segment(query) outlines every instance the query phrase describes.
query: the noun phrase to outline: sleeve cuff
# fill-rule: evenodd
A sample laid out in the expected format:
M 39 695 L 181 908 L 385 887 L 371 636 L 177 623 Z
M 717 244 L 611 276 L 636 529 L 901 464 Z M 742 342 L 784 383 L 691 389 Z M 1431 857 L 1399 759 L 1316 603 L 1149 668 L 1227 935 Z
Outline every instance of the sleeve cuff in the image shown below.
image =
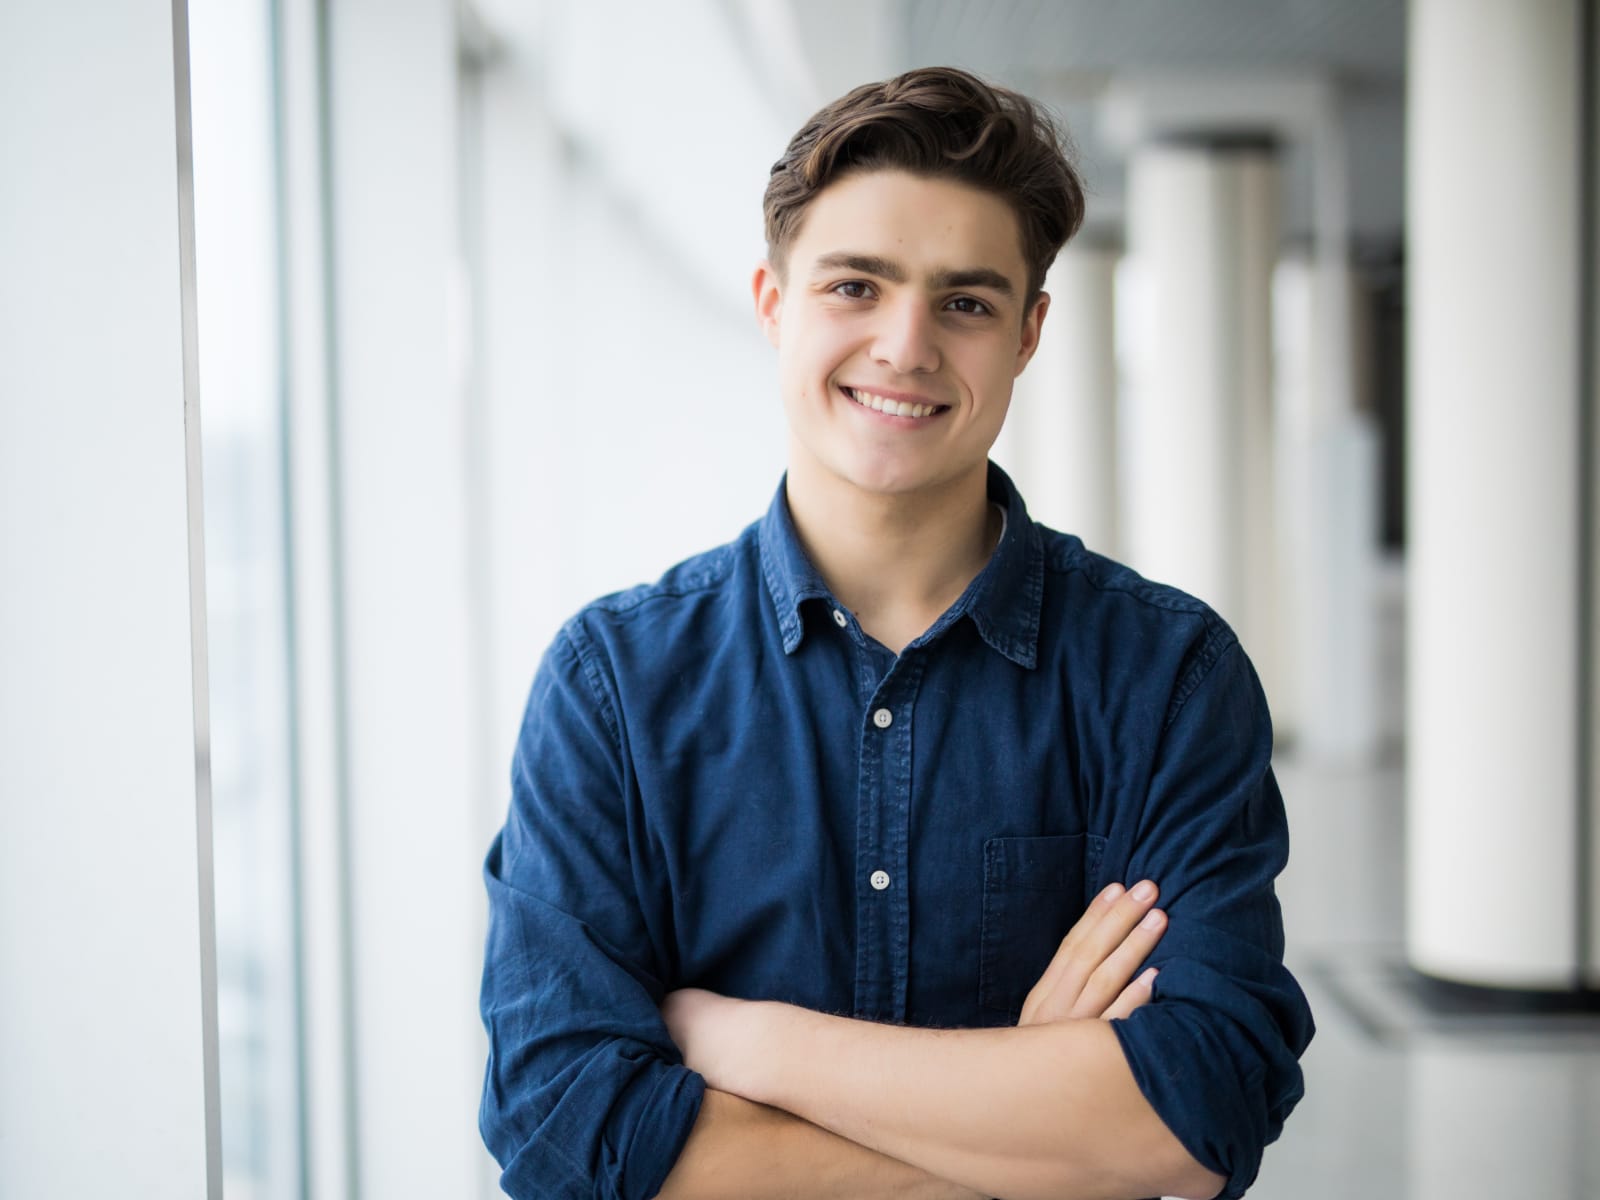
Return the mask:
M 1181 960 L 1165 962 L 1156 983 L 1157 999 L 1113 1024 L 1137 1085 L 1158 1116 L 1197 1162 L 1228 1179 L 1220 1196 L 1240 1198 L 1258 1175 L 1264 1147 L 1279 1136 L 1284 1120 L 1303 1094 L 1303 1077 L 1291 1041 L 1300 1042 L 1298 1034 L 1280 1035 L 1269 1007 L 1243 988 L 1229 986 L 1199 963 Z

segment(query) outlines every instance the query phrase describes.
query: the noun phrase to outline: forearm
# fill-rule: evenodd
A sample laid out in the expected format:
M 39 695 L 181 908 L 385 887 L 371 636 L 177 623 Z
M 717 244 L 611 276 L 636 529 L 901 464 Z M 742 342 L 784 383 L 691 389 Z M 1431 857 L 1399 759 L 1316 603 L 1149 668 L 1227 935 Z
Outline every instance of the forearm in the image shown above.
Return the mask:
M 657 1200 L 872 1200 L 880 1196 L 914 1200 L 978 1200 L 977 1193 L 865 1147 L 786 1112 L 708 1088 L 699 1115 L 679 1158 L 664 1184 Z
M 1071 1020 L 1007 1029 L 933 1030 L 888 1026 L 819 1014 L 787 1005 L 756 1004 L 740 1013 L 748 1052 L 731 1059 L 730 1078 L 712 1082 L 789 1112 L 872 1149 L 992 1196 L 1014 1200 L 1129 1197 L 1163 1194 L 1209 1197 L 1221 1189 L 1224 1179 L 1198 1166 L 1140 1094 L 1110 1023 L 1099 1020 Z

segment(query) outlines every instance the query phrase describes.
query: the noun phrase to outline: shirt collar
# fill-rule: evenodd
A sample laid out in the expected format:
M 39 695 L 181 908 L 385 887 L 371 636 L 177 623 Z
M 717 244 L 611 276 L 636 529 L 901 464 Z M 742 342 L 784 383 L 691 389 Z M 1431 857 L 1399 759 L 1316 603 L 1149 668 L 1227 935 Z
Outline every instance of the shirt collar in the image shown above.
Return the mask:
M 1006 511 L 1003 537 L 989 561 L 959 599 L 918 642 L 931 641 L 962 616 L 969 616 L 986 644 L 1028 670 L 1036 665 L 1044 570 L 1042 539 L 1011 479 L 991 461 L 988 466 L 987 496 Z M 820 599 L 832 605 L 837 603 L 802 548 L 787 505 L 785 475 L 759 528 L 761 570 L 775 609 L 785 653 L 793 653 L 803 640 L 804 628 L 800 607 L 805 600 Z
M 988 466 L 988 498 L 1005 509 L 1006 518 L 1003 536 L 993 555 L 954 608 L 959 612 L 964 604 L 982 638 L 994 649 L 1024 668 L 1035 668 L 1045 574 L 1043 541 L 1037 527 L 1030 519 L 1020 493 L 1006 473 L 991 461 Z

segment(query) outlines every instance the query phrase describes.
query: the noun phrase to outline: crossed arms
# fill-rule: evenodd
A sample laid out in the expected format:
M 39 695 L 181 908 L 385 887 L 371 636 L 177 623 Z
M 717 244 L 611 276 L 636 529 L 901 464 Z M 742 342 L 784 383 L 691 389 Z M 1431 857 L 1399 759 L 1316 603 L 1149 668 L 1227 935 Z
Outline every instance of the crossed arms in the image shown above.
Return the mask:
M 711 1200 L 899 1196 L 955 1200 L 1001 1195 L 1017 1200 L 1160 1195 L 1206 1198 L 1215 1195 L 1226 1181 L 1192 1159 L 1143 1099 L 1108 1020 L 1126 1016 L 1150 999 L 1154 969 L 1132 978 L 1166 927 L 1151 885 L 1126 892 L 1115 884 L 1101 894 L 1066 938 L 1029 997 L 1014 1029 L 938 1030 L 888 1026 L 819 1014 L 789 1005 L 734 1000 L 690 988 L 669 995 L 662 1013 L 689 1066 L 705 1075 L 709 1088 L 699 1117 L 659 1200 Z
M 1213 1194 L 1223 1173 L 1228 1196 L 1240 1195 L 1301 1091 L 1298 1057 L 1313 1031 L 1303 996 L 1282 965 L 1282 926 L 1270 885 L 1288 849 L 1257 684 L 1235 643 L 1204 654 L 1205 676 L 1182 683 L 1155 748 L 1115 760 L 1139 765 L 1139 777 L 1087 796 L 1084 822 L 1104 833 L 1094 869 L 1100 880 L 1160 879 L 1166 928 L 1136 932 L 1150 901 L 1092 905 L 1027 998 L 1018 1028 L 931 1031 L 844 1020 L 790 1006 L 668 991 L 674 980 L 706 978 L 704 942 L 687 952 L 703 922 L 730 919 L 707 898 L 750 894 L 774 868 L 752 854 L 723 855 L 708 866 L 704 844 L 685 842 L 680 823 L 645 813 L 600 655 L 581 656 L 580 630 L 555 645 L 535 685 L 515 765 L 513 806 L 484 867 L 491 905 L 482 1006 L 490 1050 L 480 1124 L 511 1196 L 561 1200 L 792 1196 L 1119 1196 Z M 782 898 L 771 890 L 738 912 L 738 953 L 769 953 L 762 937 Z M 785 964 L 767 960 L 748 995 L 772 995 Z M 1031 892 L 1008 893 L 1018 930 L 1027 927 Z M 1153 994 L 1133 977 L 1146 957 L 1160 972 Z M 1086 769 L 1106 770 L 1094 756 L 1118 749 L 1085 744 Z M 782 993 L 822 1009 L 797 983 Z M 1037 839 L 996 839 L 1030 854 Z M 731 820 L 737 806 L 712 809 Z

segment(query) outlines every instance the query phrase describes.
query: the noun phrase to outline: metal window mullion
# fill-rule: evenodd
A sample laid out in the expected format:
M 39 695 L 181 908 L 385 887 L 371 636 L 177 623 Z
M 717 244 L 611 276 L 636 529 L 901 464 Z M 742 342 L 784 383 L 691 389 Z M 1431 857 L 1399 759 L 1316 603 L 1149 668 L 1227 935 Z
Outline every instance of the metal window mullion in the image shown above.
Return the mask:
M 198 928 L 200 941 L 201 1024 L 207 1195 L 210 1200 L 222 1200 L 223 1190 L 216 934 L 205 569 L 202 451 L 200 408 L 192 114 L 187 0 L 172 0 L 172 18 L 183 395 L 195 776 Z

